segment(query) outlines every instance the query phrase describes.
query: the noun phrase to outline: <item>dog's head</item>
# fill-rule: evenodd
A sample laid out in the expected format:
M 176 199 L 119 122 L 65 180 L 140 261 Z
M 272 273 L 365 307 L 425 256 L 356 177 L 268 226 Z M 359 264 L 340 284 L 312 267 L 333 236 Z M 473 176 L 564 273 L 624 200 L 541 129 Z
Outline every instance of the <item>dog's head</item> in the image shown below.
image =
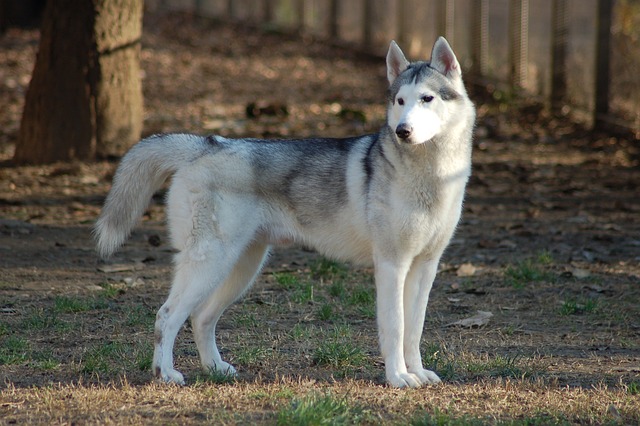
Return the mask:
M 386 58 L 387 66 L 387 75 L 390 85 L 388 97 L 388 124 L 395 133 L 397 142 L 411 144 L 422 144 L 439 135 L 455 114 L 457 104 L 466 94 L 462 80 L 460 66 L 455 55 L 447 41 L 443 37 L 439 37 L 433 47 L 430 61 L 409 63 L 396 43 L 392 41 Z

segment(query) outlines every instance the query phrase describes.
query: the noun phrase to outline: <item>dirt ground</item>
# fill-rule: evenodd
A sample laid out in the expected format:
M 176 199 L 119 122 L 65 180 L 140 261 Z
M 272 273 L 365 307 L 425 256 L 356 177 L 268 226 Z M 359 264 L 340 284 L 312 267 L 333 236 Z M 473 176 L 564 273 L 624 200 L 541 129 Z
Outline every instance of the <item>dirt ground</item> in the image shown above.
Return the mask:
M 455 363 L 454 359 L 526 359 L 518 374 L 535 376 L 555 386 L 588 389 L 597 385 L 638 388 L 640 381 L 640 147 L 636 139 L 587 130 L 564 119 L 553 118 L 536 103 L 521 100 L 502 104 L 482 89 L 470 90 L 478 109 L 473 168 L 461 224 L 443 260 L 429 306 L 424 338 L 426 351 L 435 346 L 431 366 L 452 383 L 476 383 L 487 376 Z M 24 98 L 37 47 L 38 31 L 10 30 L 0 37 L 0 268 L 0 346 L 23 337 L 32 357 L 19 362 L 0 361 L 0 386 L 23 389 L 55 383 L 100 383 L 120 380 L 123 370 L 86 369 L 91 344 L 123 338 L 140 345 L 151 345 L 153 312 L 161 305 L 169 287 L 171 255 L 163 223 L 162 196 L 158 196 L 130 241 L 111 263 L 100 263 L 93 251 L 91 228 L 110 184 L 116 162 L 60 164 L 34 167 L 15 167 L 10 164 Z M 177 15 L 146 17 L 142 53 L 145 106 L 145 133 L 184 131 L 240 136 L 277 137 L 320 135 L 345 136 L 375 131 L 384 120 L 385 61 L 303 37 L 261 32 Z M 277 382 L 278 377 L 299 377 L 321 382 L 340 380 L 331 366 L 319 366 L 311 344 L 285 338 L 298 323 L 323 329 L 332 319 L 318 319 L 318 304 L 290 302 L 276 308 L 290 290 L 278 285 L 277 277 L 284 273 L 313 278 L 319 257 L 301 249 L 278 250 L 251 292 L 221 320 L 219 334 L 223 351 L 239 368 L 240 382 Z M 346 309 L 343 318 L 353 323 L 353 331 L 375 368 L 358 368 L 347 376 L 381 385 L 383 368 L 377 350 L 375 320 L 365 312 L 361 318 Z M 178 340 L 177 361 L 189 381 L 197 377 L 197 356 L 188 329 Z M 269 353 L 246 360 L 234 358 L 249 338 L 268 346 Z M 449 326 L 481 310 L 494 314 L 482 327 Z M 58 302 L 72 298 L 100 301 L 88 310 L 56 308 Z M 124 372 L 130 384 L 150 383 L 151 373 L 142 367 Z M 24 318 L 47 322 L 50 312 L 59 312 L 58 320 L 73 327 L 28 326 Z M 371 285 L 370 270 L 350 269 L 348 283 Z M 142 321 L 116 322 L 113 316 L 128 315 L 141 309 Z M 330 298 L 320 279 L 316 284 L 319 296 Z M 38 359 L 50 360 L 54 368 L 45 368 Z M 12 403 L 0 408 L 7 415 Z M 104 297 L 105 289 L 116 290 Z

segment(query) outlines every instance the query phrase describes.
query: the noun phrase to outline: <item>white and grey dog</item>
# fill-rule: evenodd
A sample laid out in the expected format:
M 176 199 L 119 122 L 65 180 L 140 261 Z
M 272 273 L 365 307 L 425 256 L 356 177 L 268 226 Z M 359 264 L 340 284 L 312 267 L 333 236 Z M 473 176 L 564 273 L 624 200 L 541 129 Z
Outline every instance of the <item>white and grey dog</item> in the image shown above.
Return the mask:
M 235 368 L 221 359 L 215 340 L 215 327 L 223 311 L 252 285 L 273 245 L 292 242 L 311 247 L 330 258 L 374 265 L 380 349 L 385 363 L 387 381 L 394 387 L 416 387 L 440 382 L 439 376 L 423 367 L 419 348 L 427 303 L 439 260 L 459 221 L 465 188 L 470 172 L 475 111 L 463 85 L 459 63 L 445 38 L 439 38 L 434 45 L 430 62 L 409 63 L 396 43 L 392 41 L 386 58 L 389 84 L 387 123 L 377 134 L 341 139 L 265 140 L 174 134 L 152 136 L 136 144 L 123 158 L 95 229 L 99 254 L 108 257 L 124 242 L 146 208 L 151 197 L 167 178 L 174 175 L 167 197 L 168 230 L 175 250 L 175 274 L 170 294 L 156 316 L 153 368 L 156 377 L 165 382 L 184 383 L 183 375 L 173 368 L 173 347 L 178 331 L 189 315 L 203 368 L 233 375 Z

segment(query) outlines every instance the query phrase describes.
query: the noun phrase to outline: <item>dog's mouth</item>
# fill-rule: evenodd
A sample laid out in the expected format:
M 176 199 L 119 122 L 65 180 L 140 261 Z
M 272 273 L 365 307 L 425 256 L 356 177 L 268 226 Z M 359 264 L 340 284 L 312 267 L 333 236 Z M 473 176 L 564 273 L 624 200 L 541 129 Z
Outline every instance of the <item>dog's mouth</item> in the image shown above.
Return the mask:
M 436 132 L 428 132 L 426 135 L 425 132 L 417 132 L 410 126 L 405 124 L 401 124 L 396 127 L 395 131 L 395 135 L 397 140 L 399 144 L 414 145 L 418 145 L 423 144 L 429 141 L 436 136 Z
M 417 145 L 421 145 L 429 142 L 432 138 L 425 139 L 421 138 L 415 138 L 411 137 L 405 138 L 401 138 L 396 135 L 396 139 L 399 144 L 404 145 L 409 145 L 413 146 Z

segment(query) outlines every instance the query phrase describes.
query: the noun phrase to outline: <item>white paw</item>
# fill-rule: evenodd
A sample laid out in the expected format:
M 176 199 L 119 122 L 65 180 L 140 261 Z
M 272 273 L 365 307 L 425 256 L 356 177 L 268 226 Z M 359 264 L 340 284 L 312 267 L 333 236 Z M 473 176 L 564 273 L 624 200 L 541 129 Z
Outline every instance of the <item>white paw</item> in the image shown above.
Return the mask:
M 419 377 L 414 374 L 410 373 L 399 373 L 395 373 L 387 374 L 387 380 L 389 384 L 393 387 L 400 388 L 405 388 L 409 387 L 414 388 L 420 387 L 422 384 L 420 381 Z
M 422 385 L 430 385 L 440 383 L 441 379 L 432 371 L 425 369 L 421 368 L 417 370 L 408 370 L 413 374 L 418 377 Z
M 236 369 L 230 364 L 221 360 L 220 362 L 216 363 L 207 364 L 203 364 L 203 367 L 206 372 L 212 372 L 212 371 L 217 373 L 222 374 L 229 376 L 236 376 Z
M 160 381 L 164 383 L 171 384 L 185 385 L 184 377 L 180 372 L 174 369 L 169 369 L 162 371 L 156 371 L 156 378 Z

